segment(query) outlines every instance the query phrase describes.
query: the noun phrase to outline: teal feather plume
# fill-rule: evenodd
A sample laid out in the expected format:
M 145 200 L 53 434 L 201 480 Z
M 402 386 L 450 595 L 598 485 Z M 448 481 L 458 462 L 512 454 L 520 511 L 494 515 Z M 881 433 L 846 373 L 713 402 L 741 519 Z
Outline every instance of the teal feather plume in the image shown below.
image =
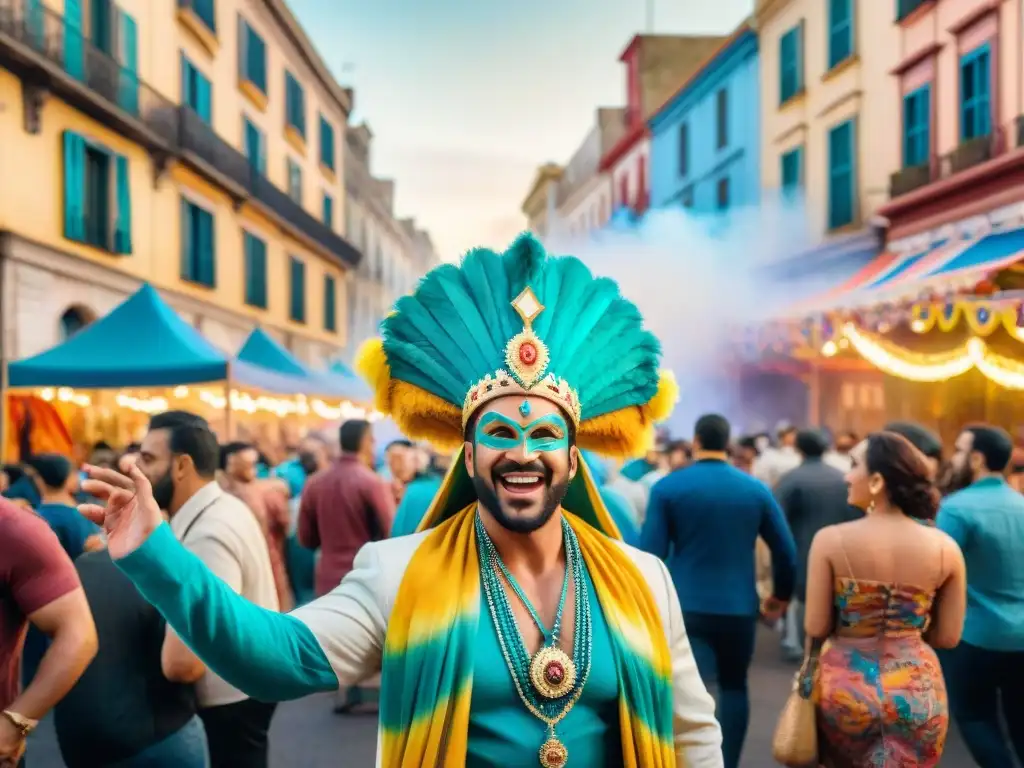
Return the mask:
M 505 347 L 509 339 L 523 330 L 523 322 L 510 304 L 528 285 L 545 308 L 533 323 L 534 330 L 550 351 L 548 371 L 565 379 L 577 391 L 585 420 L 624 408 L 648 403 L 657 392 L 661 349 L 656 337 L 644 329 L 640 312 L 634 304 L 622 296 L 614 280 L 594 277 L 584 263 L 571 256 L 548 256 L 536 238 L 524 233 L 502 255 L 481 247 L 468 252 L 460 265 L 442 265 L 424 276 L 414 293 L 399 300 L 394 313 L 382 322 L 383 346 L 393 378 L 409 382 L 461 408 L 466 392 L 484 376 L 505 367 Z

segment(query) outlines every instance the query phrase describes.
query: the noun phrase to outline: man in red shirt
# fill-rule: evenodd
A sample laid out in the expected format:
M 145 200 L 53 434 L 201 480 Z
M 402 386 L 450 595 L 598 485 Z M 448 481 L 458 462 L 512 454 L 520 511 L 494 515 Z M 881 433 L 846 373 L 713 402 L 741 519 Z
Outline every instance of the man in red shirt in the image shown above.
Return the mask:
M 395 504 L 390 487 L 371 469 L 374 455 L 374 439 L 369 421 L 349 420 L 340 427 L 341 457 L 328 469 L 311 478 L 302 493 L 298 527 L 299 542 L 306 548 L 321 550 L 316 569 L 316 592 L 320 597 L 334 589 L 351 570 L 355 555 L 366 543 L 387 538 L 394 520 Z
M 384 539 L 389 536 L 395 515 L 395 501 L 391 487 L 372 470 L 375 448 L 371 425 L 366 420 L 349 420 L 340 427 L 341 457 L 328 468 L 311 478 L 302 492 L 297 533 L 299 542 L 308 549 L 320 549 L 320 556 L 316 566 L 316 592 L 320 597 L 333 590 L 351 570 L 356 553 L 368 542 Z M 379 678 L 375 677 L 361 685 L 338 691 L 334 709 L 341 714 L 364 702 L 364 689 L 379 689 Z
M 97 652 L 97 636 L 89 606 L 73 564 L 45 520 L 35 514 L 0 498 L 0 711 L 0 768 L 14 768 L 25 750 L 25 740 L 40 718 L 56 705 L 73 686 Z M 51 642 L 30 684 L 19 694 L 21 648 L 29 622 L 50 638 Z

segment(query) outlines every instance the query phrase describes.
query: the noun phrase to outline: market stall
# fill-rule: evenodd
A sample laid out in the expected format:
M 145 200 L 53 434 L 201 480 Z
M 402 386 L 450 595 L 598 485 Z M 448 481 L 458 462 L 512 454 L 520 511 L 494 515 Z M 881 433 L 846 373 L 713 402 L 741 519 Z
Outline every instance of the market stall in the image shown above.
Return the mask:
M 203 412 L 222 436 L 235 434 L 235 414 L 265 413 L 280 416 L 314 413 L 323 405 L 321 418 L 333 417 L 348 402 L 337 382 L 310 378 L 228 357 L 173 311 L 151 286 L 145 285 L 106 316 L 92 323 L 61 344 L 32 357 L 8 363 L 4 372 L 4 459 L 15 459 L 26 445 L 26 430 L 40 427 L 38 415 L 47 411 L 38 404 L 46 403 L 59 414 L 74 442 L 93 443 L 101 439 L 115 445 L 127 444 L 144 431 L 149 414 L 177 407 Z

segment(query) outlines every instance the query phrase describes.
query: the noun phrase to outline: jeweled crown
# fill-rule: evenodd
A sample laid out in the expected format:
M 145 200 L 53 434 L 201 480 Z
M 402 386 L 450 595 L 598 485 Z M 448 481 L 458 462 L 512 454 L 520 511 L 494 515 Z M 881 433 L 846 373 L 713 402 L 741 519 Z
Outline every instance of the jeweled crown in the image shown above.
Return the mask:
M 580 401 L 574 389 L 563 379 L 547 372 L 550 356 L 548 348 L 532 329 L 532 322 L 545 308 L 539 301 L 531 288 L 527 287 L 510 303 L 524 322 L 524 329 L 509 340 L 505 348 L 505 358 L 506 368 L 488 374 L 469 389 L 464 400 L 462 417 L 463 429 L 476 409 L 487 402 L 501 396 L 523 393 L 547 399 L 564 409 L 571 417 L 575 427 L 579 427 L 582 413 Z

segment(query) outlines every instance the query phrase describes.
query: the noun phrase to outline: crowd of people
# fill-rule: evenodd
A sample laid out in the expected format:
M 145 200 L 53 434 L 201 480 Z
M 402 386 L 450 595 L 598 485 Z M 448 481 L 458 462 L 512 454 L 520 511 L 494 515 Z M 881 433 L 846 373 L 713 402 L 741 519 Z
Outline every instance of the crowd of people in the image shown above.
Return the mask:
M 979 767 L 1004 768 L 1024 755 L 1024 503 L 1019 484 L 1024 465 L 1008 434 L 989 425 L 966 428 L 947 457 L 938 438 L 916 424 L 895 423 L 869 438 L 784 426 L 775 434 L 733 438 L 728 420 L 712 414 L 697 421 L 692 441 L 662 439 L 648 455 L 617 468 L 586 454 L 604 504 L 625 540 L 665 561 L 679 597 L 685 626 L 701 678 L 716 689 L 725 768 L 738 767 L 749 719 L 748 678 L 759 622 L 779 626 L 782 656 L 796 664 L 814 656 L 824 766 L 935 765 L 941 756 L 951 711 Z M 0 767 L 21 765 L 28 736 L 39 719 L 51 711 L 66 766 L 266 767 L 268 734 L 276 705 L 253 699 L 209 670 L 117 568 L 105 548 L 104 532 L 80 514 L 82 470 L 64 456 L 38 455 L 0 472 L 0 601 L 0 706 Z M 356 419 L 342 424 L 337 438 L 311 433 L 274 467 L 254 444 L 220 443 L 204 419 L 184 411 L 154 415 L 144 441 L 119 453 L 98 445 L 86 465 L 143 471 L 177 539 L 213 573 L 252 603 L 282 613 L 333 590 L 351 570 L 363 544 L 416 532 L 442 485 L 452 458 L 404 439 L 388 444 L 379 459 L 370 423 Z M 375 707 L 379 680 L 373 676 L 338 692 L 336 712 Z

